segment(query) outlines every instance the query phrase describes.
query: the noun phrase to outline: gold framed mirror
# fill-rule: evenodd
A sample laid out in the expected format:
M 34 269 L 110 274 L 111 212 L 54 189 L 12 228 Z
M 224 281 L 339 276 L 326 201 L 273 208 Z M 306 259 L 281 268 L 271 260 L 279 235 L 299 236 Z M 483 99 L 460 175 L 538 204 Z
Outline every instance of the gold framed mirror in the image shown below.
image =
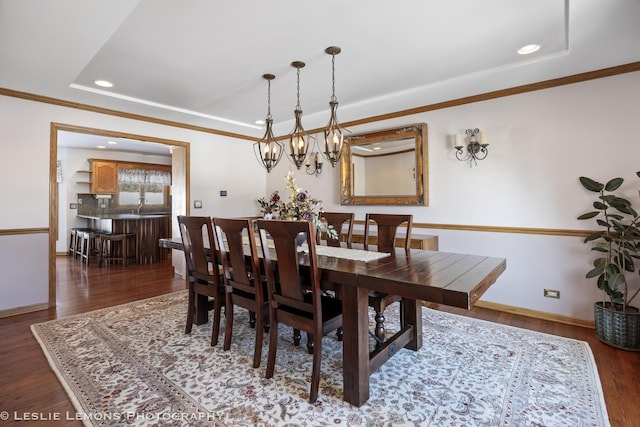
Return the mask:
M 427 123 L 417 124 L 345 137 L 344 153 L 341 159 L 341 205 L 428 205 L 428 174 L 426 170 L 427 146 Z

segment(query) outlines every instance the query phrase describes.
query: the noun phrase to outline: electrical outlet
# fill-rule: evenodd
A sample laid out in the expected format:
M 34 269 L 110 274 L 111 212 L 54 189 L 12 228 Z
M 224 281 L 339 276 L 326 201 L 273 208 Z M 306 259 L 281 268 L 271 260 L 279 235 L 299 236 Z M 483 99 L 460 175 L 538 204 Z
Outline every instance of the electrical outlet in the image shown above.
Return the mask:
M 558 299 L 560 298 L 560 291 L 556 290 L 546 289 L 544 289 L 544 297 L 546 297 Z
M 70 203 L 69 209 L 77 209 L 78 206 L 77 203 Z
M 202 208 L 202 201 L 200 200 L 194 200 L 194 209 L 198 209 Z

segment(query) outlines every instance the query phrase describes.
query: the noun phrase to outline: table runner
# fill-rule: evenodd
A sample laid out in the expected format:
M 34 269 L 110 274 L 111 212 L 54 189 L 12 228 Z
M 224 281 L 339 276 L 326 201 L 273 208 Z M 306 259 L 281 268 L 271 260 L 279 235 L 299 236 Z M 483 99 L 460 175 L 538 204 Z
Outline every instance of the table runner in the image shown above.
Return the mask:
M 367 262 L 390 256 L 390 253 L 385 253 L 355 249 L 351 249 L 347 248 L 317 245 L 316 248 L 317 255 L 330 256 L 330 257 L 341 258 L 359 261 Z M 307 250 L 306 244 L 302 244 L 301 248 L 304 252 Z
M 389 256 L 389 253 L 385 253 L 356 249 L 342 248 L 320 245 L 316 245 L 316 249 L 317 255 L 328 256 L 338 258 L 348 259 L 357 261 L 368 262 Z M 299 252 L 308 252 L 308 247 L 306 243 L 303 243 L 298 249 Z M 267 245 L 271 248 L 274 247 L 273 242 L 269 241 Z M 248 245 L 248 238 L 243 236 L 243 241 Z M 256 240 L 258 247 L 260 246 L 260 241 L 258 237 Z

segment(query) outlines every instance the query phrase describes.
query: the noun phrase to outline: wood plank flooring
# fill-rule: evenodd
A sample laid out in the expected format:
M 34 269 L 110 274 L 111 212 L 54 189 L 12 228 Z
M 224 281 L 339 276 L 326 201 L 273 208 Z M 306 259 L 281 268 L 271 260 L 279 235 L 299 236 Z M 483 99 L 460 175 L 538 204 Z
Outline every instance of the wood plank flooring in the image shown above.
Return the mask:
M 87 267 L 67 257 L 58 257 L 56 267 L 58 301 L 57 308 L 0 319 L 0 418 L 3 411 L 8 411 L 8 421 L 0 420 L 0 425 L 28 426 L 32 425 L 83 426 L 80 421 L 74 420 L 75 410 L 44 356 L 28 327 L 32 324 L 172 292 L 185 288 L 184 281 L 173 275 L 170 260 L 151 265 L 113 266 L 107 268 Z M 599 342 L 592 329 L 562 324 L 479 308 L 468 311 L 444 306 L 431 305 L 440 310 L 551 334 L 587 341 L 592 348 L 599 371 L 612 427 L 640 427 L 640 354 L 618 350 Z M 50 419 L 46 422 L 27 420 L 35 417 Z

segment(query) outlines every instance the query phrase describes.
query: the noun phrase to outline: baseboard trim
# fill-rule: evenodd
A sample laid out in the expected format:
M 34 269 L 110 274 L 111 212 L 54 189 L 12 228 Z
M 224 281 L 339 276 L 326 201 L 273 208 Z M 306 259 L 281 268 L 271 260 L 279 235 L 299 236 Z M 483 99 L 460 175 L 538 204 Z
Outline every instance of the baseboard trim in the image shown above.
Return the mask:
M 3 318 L 37 311 L 44 310 L 49 308 L 48 303 L 40 303 L 26 306 L 13 308 L 4 310 L 0 310 L 0 318 Z
M 551 321 L 571 325 L 585 327 L 593 329 L 595 328 L 594 321 L 585 320 L 557 314 L 529 309 L 480 300 L 473 305 L 476 307 L 489 309 L 491 310 L 504 312 L 538 319 Z

